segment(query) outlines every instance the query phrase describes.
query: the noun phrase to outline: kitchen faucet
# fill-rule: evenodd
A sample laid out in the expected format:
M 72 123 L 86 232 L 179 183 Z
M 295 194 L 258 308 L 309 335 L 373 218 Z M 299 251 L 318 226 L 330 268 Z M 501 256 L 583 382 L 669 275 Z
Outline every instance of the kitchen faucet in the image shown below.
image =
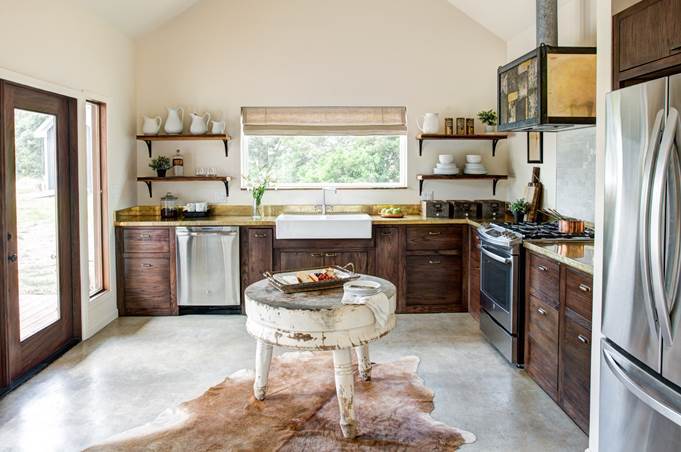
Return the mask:
M 326 215 L 327 211 L 326 194 L 327 191 L 332 191 L 335 195 L 337 192 L 337 188 L 333 187 L 322 187 L 321 189 L 322 193 L 322 197 L 321 212 L 322 215 Z M 333 206 L 328 206 L 329 208 Z

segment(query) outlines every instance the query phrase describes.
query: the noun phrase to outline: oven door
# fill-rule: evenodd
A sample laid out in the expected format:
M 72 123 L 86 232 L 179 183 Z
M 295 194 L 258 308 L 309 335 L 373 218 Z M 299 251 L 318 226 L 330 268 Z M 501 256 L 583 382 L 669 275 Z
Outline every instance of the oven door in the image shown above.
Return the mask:
M 513 255 L 497 247 L 482 244 L 480 266 L 481 280 L 480 284 L 481 294 L 481 304 L 485 311 L 499 323 L 509 334 L 516 334 L 516 327 L 513 320 L 516 300 L 517 268 L 518 256 Z

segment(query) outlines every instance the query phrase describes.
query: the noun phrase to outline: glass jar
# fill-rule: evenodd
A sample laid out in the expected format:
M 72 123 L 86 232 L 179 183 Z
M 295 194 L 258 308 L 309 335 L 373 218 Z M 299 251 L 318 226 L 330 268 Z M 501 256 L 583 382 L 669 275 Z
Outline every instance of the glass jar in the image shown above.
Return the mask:
M 175 219 L 179 217 L 179 213 L 178 198 L 168 191 L 165 196 L 161 198 L 161 219 Z

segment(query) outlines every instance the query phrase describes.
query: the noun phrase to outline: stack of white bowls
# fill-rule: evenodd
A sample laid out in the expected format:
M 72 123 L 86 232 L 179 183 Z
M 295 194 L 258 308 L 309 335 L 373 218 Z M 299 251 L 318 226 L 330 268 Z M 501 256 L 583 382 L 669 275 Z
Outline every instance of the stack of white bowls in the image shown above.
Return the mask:
M 487 174 L 487 170 L 481 163 L 482 159 L 480 155 L 466 155 L 466 163 L 464 169 L 464 174 L 477 175 L 482 175 Z
M 433 171 L 433 174 L 440 175 L 455 175 L 459 173 L 459 169 L 454 162 L 454 155 L 444 154 L 438 156 L 439 161 Z

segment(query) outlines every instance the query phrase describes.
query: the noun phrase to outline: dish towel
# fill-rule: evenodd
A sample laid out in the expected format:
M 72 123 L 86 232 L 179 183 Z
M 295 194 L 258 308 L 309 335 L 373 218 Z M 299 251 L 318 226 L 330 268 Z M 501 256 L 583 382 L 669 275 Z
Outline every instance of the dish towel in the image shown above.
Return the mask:
M 341 301 L 342 304 L 365 305 L 371 310 L 374 315 L 376 323 L 382 328 L 387 324 L 391 314 L 391 303 L 387 296 L 383 292 L 379 292 L 373 295 L 361 296 L 353 295 L 345 293 Z

